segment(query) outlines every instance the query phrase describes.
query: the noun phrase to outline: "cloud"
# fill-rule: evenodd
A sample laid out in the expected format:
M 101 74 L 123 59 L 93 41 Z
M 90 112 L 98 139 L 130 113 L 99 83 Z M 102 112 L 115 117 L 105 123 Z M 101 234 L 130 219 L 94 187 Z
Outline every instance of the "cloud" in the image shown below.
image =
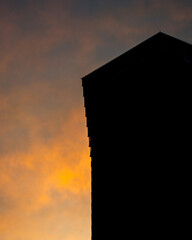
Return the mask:
M 20 237 L 24 226 L 26 227 L 23 239 L 31 239 L 32 236 L 38 239 L 42 239 L 43 235 L 46 239 L 53 239 L 50 237 L 59 234 L 64 237 L 68 233 L 69 224 L 73 224 L 72 229 L 76 228 L 85 229 L 85 223 L 89 225 L 90 217 L 90 208 L 87 208 L 87 204 L 90 205 L 90 165 L 89 152 L 85 129 L 81 111 L 75 111 L 59 128 L 55 131 L 54 121 L 47 122 L 47 130 L 53 131 L 53 137 L 51 141 L 45 141 L 46 136 L 41 137 L 37 134 L 44 126 L 37 119 L 29 124 L 29 130 L 31 139 L 31 143 L 27 150 L 20 149 L 17 152 L 11 151 L 5 155 L 1 155 L 0 166 L 1 170 L 0 185 L 0 190 L 1 194 L 0 201 L 1 222 L 0 226 L 1 232 L 11 239 L 11 235 L 14 233 L 16 239 Z M 53 225 L 53 221 L 60 221 L 59 227 L 55 226 L 57 230 L 49 230 L 49 226 Z M 30 233 L 31 225 L 35 227 L 37 234 Z M 42 219 L 47 229 L 42 230 Z M 16 223 L 9 219 L 18 219 Z M 87 212 L 83 215 L 78 211 Z M 39 221 L 40 227 L 35 223 Z M 86 221 L 82 222 L 84 217 Z M 79 136 L 85 136 L 80 138 Z
M 27 1 L 7 1 L 2 4 L 0 10 L 0 108 L 0 232 L 0 239 L 13 240 L 50 239 L 63 240 L 90 239 L 90 161 L 81 82 L 79 78 L 134 46 L 160 30 L 192 42 L 191 28 L 192 24 L 191 9 L 191 1 L 175 1 L 171 0 L 163 1 L 156 0 L 150 1 L 86 1 L 72 0 L 66 1 L 58 0 L 54 1 L 48 0 L 31 0 Z

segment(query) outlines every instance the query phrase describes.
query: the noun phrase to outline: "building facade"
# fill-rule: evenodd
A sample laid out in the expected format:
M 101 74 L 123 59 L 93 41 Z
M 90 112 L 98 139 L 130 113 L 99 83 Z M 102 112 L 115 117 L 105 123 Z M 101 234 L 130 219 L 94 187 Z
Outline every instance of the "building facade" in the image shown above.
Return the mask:
M 160 32 L 86 76 L 82 79 L 84 99 L 92 163 L 92 240 L 123 239 L 161 239 L 165 237 L 173 237 L 174 233 L 180 235 L 178 224 L 181 228 L 181 211 L 178 198 L 181 193 L 185 196 L 189 174 L 186 169 L 188 165 L 189 143 L 188 138 L 190 134 L 191 116 L 191 88 L 190 84 L 192 75 L 192 45 Z

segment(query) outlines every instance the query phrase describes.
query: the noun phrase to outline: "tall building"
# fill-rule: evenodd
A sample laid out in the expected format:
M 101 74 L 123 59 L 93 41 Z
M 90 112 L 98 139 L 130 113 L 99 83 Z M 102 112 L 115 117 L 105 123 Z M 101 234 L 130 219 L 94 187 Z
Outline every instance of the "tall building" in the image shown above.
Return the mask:
M 184 199 L 187 199 L 190 176 L 189 171 L 189 156 L 191 145 L 190 137 L 191 129 L 191 91 L 192 69 L 192 45 L 160 32 L 86 76 L 82 80 L 88 131 L 92 162 L 92 240 L 125 239 L 163 239 L 184 234 L 184 224 L 183 212 L 185 208 Z

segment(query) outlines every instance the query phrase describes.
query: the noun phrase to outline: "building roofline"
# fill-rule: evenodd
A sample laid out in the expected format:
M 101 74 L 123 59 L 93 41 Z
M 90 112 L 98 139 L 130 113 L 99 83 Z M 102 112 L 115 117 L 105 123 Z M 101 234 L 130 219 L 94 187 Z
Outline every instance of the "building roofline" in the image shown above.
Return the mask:
M 130 49 L 124 53 L 120 55 L 112 60 L 101 66 L 95 70 L 91 72 L 80 79 L 84 80 L 90 77 L 95 74 L 96 74 L 103 70 L 112 64 L 114 64 L 118 61 L 123 57 L 127 56 L 127 55 L 132 53 L 133 52 L 137 49 L 141 48 L 148 45 L 152 43 L 157 43 L 160 39 L 162 42 L 167 41 L 174 41 L 177 45 L 184 46 L 188 48 L 192 48 L 192 45 L 184 41 L 169 35 L 164 33 L 160 31 L 161 32 L 159 32 L 147 39 Z

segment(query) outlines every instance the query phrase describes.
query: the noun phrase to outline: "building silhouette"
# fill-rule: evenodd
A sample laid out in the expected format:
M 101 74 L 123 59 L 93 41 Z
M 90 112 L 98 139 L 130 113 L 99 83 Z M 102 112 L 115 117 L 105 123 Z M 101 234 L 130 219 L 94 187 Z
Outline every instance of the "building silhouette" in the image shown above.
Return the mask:
M 92 240 L 125 239 L 162 239 L 182 236 L 182 240 L 185 233 L 184 228 L 189 224 L 183 214 L 187 211 L 187 200 L 190 195 L 188 189 L 191 175 L 189 165 L 191 158 L 191 140 L 191 97 L 192 63 L 192 45 L 160 32 L 86 76 L 82 80 L 90 149 L 92 161 Z

